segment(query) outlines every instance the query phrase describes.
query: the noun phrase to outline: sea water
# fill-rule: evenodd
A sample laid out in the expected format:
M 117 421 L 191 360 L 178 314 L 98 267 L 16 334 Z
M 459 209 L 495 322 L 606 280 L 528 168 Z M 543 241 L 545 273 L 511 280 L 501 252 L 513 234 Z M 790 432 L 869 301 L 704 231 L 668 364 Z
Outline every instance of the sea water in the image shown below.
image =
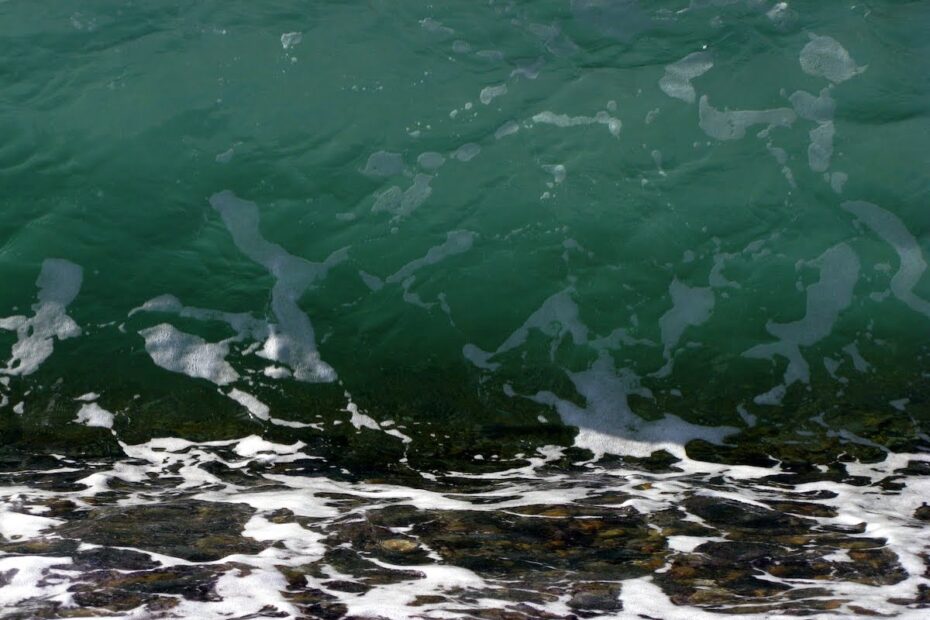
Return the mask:
M 826 3 L 755 0 L 271 3 L 7 2 L 0 3 L 3 56 L 0 254 L 0 616 L 409 618 L 704 618 L 722 614 L 921 617 L 930 602 L 927 556 L 930 395 L 925 367 L 930 339 L 927 149 L 930 143 L 930 6 L 919 2 Z

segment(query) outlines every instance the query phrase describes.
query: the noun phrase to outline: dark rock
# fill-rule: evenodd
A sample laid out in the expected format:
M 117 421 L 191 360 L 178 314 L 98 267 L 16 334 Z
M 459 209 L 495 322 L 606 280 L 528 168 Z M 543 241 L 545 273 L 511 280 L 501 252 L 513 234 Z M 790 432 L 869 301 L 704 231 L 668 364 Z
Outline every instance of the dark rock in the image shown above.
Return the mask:
M 785 551 L 776 545 L 764 543 L 742 542 L 724 542 L 710 541 L 701 544 L 693 550 L 697 553 L 702 553 L 726 562 L 746 562 L 781 555 Z
M 114 609 L 128 609 L 153 599 L 157 595 L 179 596 L 193 601 L 217 601 L 221 600 L 214 590 L 216 581 L 229 566 L 175 566 L 174 567 L 125 573 L 114 571 L 99 571 L 87 573 L 81 583 L 70 588 L 75 597 L 87 602 L 81 604 Z
M 775 509 L 770 510 L 746 503 L 728 499 L 698 495 L 685 499 L 683 504 L 688 511 L 718 527 L 742 529 L 760 533 L 773 534 L 800 533 L 808 532 L 817 523 L 812 520 L 785 514 Z
M 343 592 L 359 594 L 360 593 L 364 593 L 370 590 L 370 586 L 355 581 L 337 580 L 324 582 L 322 584 L 329 589 Z
M 919 520 L 926 521 L 930 521 L 930 506 L 924 503 L 914 511 L 914 518 Z
M 73 560 L 76 569 L 87 571 L 104 569 L 135 570 L 144 570 L 154 568 L 160 565 L 146 554 L 130 550 L 100 547 L 74 553 Z
M 54 531 L 58 534 L 94 544 L 119 547 L 135 547 L 195 562 L 214 561 L 235 553 L 255 554 L 268 546 L 240 535 L 243 527 L 254 511 L 245 505 L 205 502 L 193 500 L 181 500 L 171 503 L 125 507 L 106 507 L 92 509 L 82 521 L 65 524 Z
M 621 588 L 619 584 L 605 584 L 592 583 L 579 586 L 574 590 L 567 604 L 571 608 L 576 611 L 613 612 L 622 610 L 622 604 L 619 598 Z
M 930 461 L 909 460 L 906 466 L 903 468 L 895 470 L 896 474 L 915 476 L 930 476 Z

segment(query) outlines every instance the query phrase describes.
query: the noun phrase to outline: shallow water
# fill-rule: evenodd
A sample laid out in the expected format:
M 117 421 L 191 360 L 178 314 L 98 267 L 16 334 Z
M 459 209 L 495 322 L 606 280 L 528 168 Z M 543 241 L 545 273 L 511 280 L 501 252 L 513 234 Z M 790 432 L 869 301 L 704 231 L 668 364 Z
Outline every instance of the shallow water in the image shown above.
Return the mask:
M 5 83 L 0 109 L 3 216 L 0 220 L 0 501 L 0 605 L 10 617 L 59 617 L 84 611 L 119 617 L 697 617 L 724 613 L 913 616 L 930 602 L 926 543 L 929 408 L 925 366 L 930 329 L 926 153 L 930 138 L 930 9 L 922 3 L 880 2 L 859 5 L 755 0 L 372 3 L 55 3 L 52 7 L 10 0 L 0 4 Z

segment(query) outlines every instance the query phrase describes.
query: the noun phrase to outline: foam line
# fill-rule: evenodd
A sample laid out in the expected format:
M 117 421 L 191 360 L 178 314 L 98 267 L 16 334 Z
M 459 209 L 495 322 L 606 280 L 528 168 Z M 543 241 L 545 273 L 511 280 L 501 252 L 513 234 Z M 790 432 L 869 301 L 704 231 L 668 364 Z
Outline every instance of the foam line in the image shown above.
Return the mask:
M 854 215 L 857 219 L 870 228 L 895 250 L 899 258 L 899 268 L 891 280 L 890 288 L 894 296 L 916 312 L 930 318 L 930 303 L 916 295 L 913 291 L 928 267 L 917 240 L 896 215 L 872 203 L 861 201 L 846 201 L 840 207 Z
M 707 96 L 703 95 L 699 102 L 699 126 L 710 137 L 723 141 L 735 140 L 743 138 L 748 128 L 760 124 L 770 127 L 790 127 L 796 119 L 796 113 L 790 108 L 780 108 L 764 110 L 719 110 L 711 105 Z
M 680 60 L 665 67 L 665 73 L 659 81 L 660 88 L 668 96 L 679 99 L 692 105 L 696 98 L 696 93 L 691 81 L 709 71 L 713 66 L 712 54 L 705 51 L 691 53 Z
M 686 329 L 690 326 L 698 326 L 704 323 L 710 318 L 715 302 L 715 297 L 712 289 L 708 287 L 689 287 L 675 278 L 669 286 L 669 293 L 673 306 L 659 318 L 659 323 L 666 361 L 665 366 L 654 375 L 660 377 L 668 376 L 671 372 L 673 363 L 672 352 L 674 347 L 678 344 Z
M 272 310 L 277 320 L 277 331 L 268 336 L 261 353 L 268 359 L 290 366 L 296 380 L 310 382 L 333 382 L 337 376 L 335 370 L 321 359 L 316 346 L 314 330 L 310 319 L 298 305 L 299 298 L 311 287 L 323 279 L 331 268 L 347 258 L 347 247 L 336 251 L 322 262 L 314 262 L 289 254 L 280 246 L 266 240 L 259 231 L 259 212 L 255 203 L 240 199 L 229 190 L 212 195 L 209 203 L 220 214 L 236 245 L 247 257 L 266 268 L 276 281 L 272 289 Z
M 593 116 L 570 116 L 566 114 L 559 114 L 549 111 L 544 111 L 534 115 L 531 119 L 533 123 L 551 125 L 562 128 L 567 128 L 571 127 L 595 124 L 601 124 L 607 126 L 609 132 L 615 137 L 619 137 L 622 126 L 621 120 L 612 116 L 606 111 L 599 111 Z
M 475 233 L 465 230 L 455 230 L 447 233 L 445 241 L 441 244 L 429 248 L 425 255 L 406 264 L 393 274 L 384 279 L 386 283 L 400 283 L 416 273 L 420 269 L 437 263 L 447 258 L 470 250 L 476 237 Z
M 18 316 L 0 318 L 0 329 L 16 332 L 18 340 L 12 347 L 12 355 L 5 368 L 0 370 L 1 374 L 24 376 L 36 372 L 44 361 L 50 357 L 54 349 L 54 339 L 62 340 L 79 336 L 82 332 L 81 328 L 65 311 L 79 293 L 83 278 L 83 271 L 81 267 L 67 260 L 50 258 L 43 261 L 42 267 L 36 282 L 38 302 L 32 305 L 33 317 Z
M 137 332 L 145 339 L 145 348 L 155 364 L 167 370 L 183 374 L 193 378 L 202 378 L 219 385 L 226 385 L 237 380 L 240 376 L 225 359 L 229 351 L 227 342 L 210 343 L 196 335 L 183 332 L 169 324 L 163 323 Z
M 810 75 L 825 78 L 834 83 L 839 83 L 847 80 L 865 71 L 868 66 L 858 66 L 843 46 L 832 37 L 809 34 L 810 40 L 801 51 L 799 60 L 803 71 Z
M 92 427 L 112 428 L 114 421 L 114 414 L 108 411 L 94 402 L 83 404 L 79 410 L 75 421 L 84 425 Z
M 755 400 L 760 404 L 779 404 L 787 387 L 798 381 L 808 384 L 810 377 L 809 366 L 799 348 L 811 346 L 829 335 L 839 315 L 852 302 L 853 290 L 859 276 L 860 263 L 856 254 L 846 243 L 840 243 L 825 252 L 811 263 L 820 267 L 820 280 L 807 287 L 806 313 L 802 319 L 788 323 L 769 322 L 766 326 L 768 332 L 778 338 L 778 342 L 758 345 L 744 352 L 743 356 L 751 358 L 772 359 L 777 355 L 789 360 L 785 371 L 783 383 L 767 395 Z

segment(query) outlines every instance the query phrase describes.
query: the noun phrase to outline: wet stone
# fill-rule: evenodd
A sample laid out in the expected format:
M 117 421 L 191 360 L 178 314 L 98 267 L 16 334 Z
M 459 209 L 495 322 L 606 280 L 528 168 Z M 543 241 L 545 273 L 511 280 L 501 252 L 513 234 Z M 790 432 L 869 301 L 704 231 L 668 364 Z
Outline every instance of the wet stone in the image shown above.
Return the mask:
M 573 590 L 572 595 L 567 604 L 571 608 L 580 614 L 587 612 L 592 616 L 606 612 L 616 612 L 622 610 L 622 604 L 619 599 L 621 586 L 617 584 L 607 584 L 591 583 L 578 586 Z
M 201 469 L 215 476 L 226 483 L 240 485 L 246 485 L 254 483 L 257 477 L 252 476 L 240 469 L 234 469 L 223 463 L 218 461 L 211 461 L 198 465 Z
M 66 524 L 56 529 L 58 534 L 93 544 L 120 547 L 133 547 L 197 562 L 217 560 L 235 553 L 254 554 L 268 546 L 240 535 L 244 525 L 253 514 L 253 509 L 241 504 L 218 504 L 193 500 L 182 500 L 171 503 L 125 507 L 104 507 L 91 509 L 81 521 Z
M 134 570 L 143 570 L 155 568 L 160 565 L 146 554 L 130 550 L 101 547 L 78 552 L 72 556 L 75 569 L 87 571 L 103 569 Z
M 835 517 L 838 513 L 837 509 L 831 506 L 811 502 L 791 501 L 763 501 L 774 510 L 799 516 L 810 517 Z
M 914 514 L 914 518 L 923 521 L 930 521 L 930 506 L 925 503 L 919 507 L 915 510 Z
M 716 530 L 691 520 L 686 520 L 687 514 L 682 510 L 678 508 L 671 508 L 659 511 L 650 514 L 649 519 L 650 523 L 660 527 L 664 536 L 681 535 L 708 537 L 715 536 L 720 533 Z
M 852 549 L 847 552 L 852 561 L 835 564 L 836 576 L 844 580 L 861 583 L 868 585 L 892 585 L 900 582 L 907 578 L 907 573 L 898 561 L 897 554 L 885 548 L 873 548 L 871 549 Z
M 665 450 L 653 451 L 648 457 L 640 457 L 612 455 L 606 455 L 602 457 L 597 461 L 597 465 L 608 469 L 621 467 L 639 470 L 651 473 L 665 473 L 678 472 L 683 471 L 674 464 L 680 460 Z
M 73 501 L 65 499 L 51 499 L 43 503 L 49 510 L 42 515 L 54 518 L 66 518 L 75 517 L 78 510 L 78 506 Z
M 347 607 L 334 596 L 315 588 L 298 588 L 290 587 L 284 594 L 285 599 L 299 608 L 306 617 L 316 620 L 339 620 L 346 617 Z
M 744 562 L 769 558 L 781 555 L 784 551 L 778 546 L 773 544 L 744 542 L 723 542 L 711 541 L 703 543 L 695 548 L 695 552 L 702 553 L 725 562 Z
M 380 541 L 380 545 L 383 550 L 389 553 L 408 554 L 416 551 L 419 549 L 419 545 L 415 541 L 399 538 Z
M 566 615 L 552 613 L 528 604 L 516 604 L 505 609 L 469 608 L 467 617 L 479 618 L 483 620 L 576 620 L 578 616 L 574 614 Z
M 705 496 L 694 496 L 684 500 L 683 505 L 690 512 L 717 527 L 748 530 L 754 532 L 764 532 L 768 534 L 808 533 L 816 523 L 812 520 L 785 514 L 774 509 L 770 510 L 746 503 L 717 497 Z
M 531 568 L 533 578 L 539 581 L 559 578 L 565 571 L 570 571 L 582 579 L 619 579 L 642 575 L 660 566 L 665 550 L 664 539 L 647 525 L 646 519 L 625 510 L 614 511 L 589 507 L 565 506 L 532 506 L 520 508 L 529 516 L 489 512 L 439 511 L 432 513 L 433 520 L 413 526 L 412 533 L 449 563 L 467 568 L 487 577 L 505 578 L 514 575 L 526 575 Z
M 327 540 L 329 546 L 334 547 L 344 543 L 350 543 L 353 548 L 363 553 L 372 555 L 393 564 L 407 564 L 412 565 L 421 564 L 428 561 L 428 556 L 415 540 L 399 536 L 390 529 L 380 524 L 377 515 L 369 515 L 363 521 L 355 520 L 338 524 L 335 530 Z
M 76 599 L 84 600 L 90 606 L 117 609 L 129 609 L 151 600 L 159 595 L 177 596 L 194 601 L 217 601 L 221 599 L 215 590 L 216 580 L 230 567 L 218 566 L 188 566 L 183 565 L 146 571 L 121 572 L 117 571 L 98 571 L 87 573 L 80 583 L 70 588 Z
M 364 593 L 370 590 L 370 586 L 355 581 L 337 580 L 324 582 L 322 583 L 327 589 L 338 591 L 356 594 Z
M 904 468 L 895 470 L 895 474 L 899 474 L 913 476 L 930 476 L 930 461 L 909 460 Z
M 874 484 L 886 491 L 899 491 L 904 489 L 906 485 L 902 480 L 902 476 L 888 476 Z
M 331 566 L 341 573 L 351 576 L 363 583 L 371 586 L 391 584 L 409 580 L 421 579 L 426 576 L 421 572 L 413 570 L 400 570 L 382 567 L 366 559 L 356 551 L 343 547 L 337 547 L 329 550 L 325 553 L 323 559 L 307 566 L 304 570 L 315 572 L 318 577 L 323 575 L 321 567 L 327 565 Z
M 737 598 L 766 598 L 778 595 L 789 589 L 789 586 L 759 578 L 760 572 L 751 566 L 750 562 L 736 563 L 699 554 L 684 554 L 675 557 L 668 571 L 656 576 L 656 581 L 675 603 L 681 605 L 713 605 L 731 602 Z
M 821 531 L 838 533 L 839 534 L 860 534 L 865 532 L 867 524 L 863 522 L 858 524 L 823 524 L 818 527 Z
M 930 587 L 926 584 L 918 584 L 917 589 L 918 591 L 916 596 L 911 598 L 894 598 L 888 599 L 892 604 L 906 606 L 914 606 L 919 609 L 930 608 Z
M 68 556 L 74 553 L 79 544 L 76 540 L 57 538 L 40 538 L 34 539 L 4 543 L 0 543 L 0 552 L 11 554 L 26 555 L 57 556 Z
M 14 501 L 13 508 L 69 521 L 35 539 L 0 543 L 0 552 L 61 557 L 63 563 L 44 578 L 68 580 L 77 609 L 68 609 L 53 601 L 20 605 L 24 618 L 120 615 L 132 610 L 144 617 L 169 617 L 179 601 L 216 601 L 218 577 L 233 570 L 243 577 L 250 568 L 244 564 L 207 565 L 233 553 L 253 554 L 268 550 L 261 562 L 280 553 L 284 600 L 299 609 L 298 618 L 347 620 L 347 602 L 380 588 L 420 591 L 412 606 L 422 608 L 422 616 L 519 620 L 625 617 L 620 597 L 626 579 L 649 575 L 674 604 L 718 613 L 802 616 L 852 607 L 836 586 L 841 582 L 877 587 L 899 583 L 908 576 L 886 540 L 865 535 L 867 524 L 844 522 L 851 513 L 831 490 L 801 491 L 773 478 L 735 479 L 721 470 L 694 474 L 654 475 L 637 466 L 621 475 L 566 458 L 537 469 L 534 474 L 468 479 L 459 473 L 416 482 L 418 489 L 441 494 L 472 509 L 419 508 L 407 502 L 421 501 L 422 494 L 392 500 L 353 491 L 374 480 L 345 473 L 338 481 L 351 480 L 359 485 L 321 485 L 326 492 L 307 491 L 307 500 L 335 509 L 330 517 L 306 517 L 284 507 L 262 511 L 260 517 L 275 525 L 299 524 L 313 531 L 313 551 L 297 551 L 290 541 L 262 542 L 241 535 L 254 510 L 243 504 L 207 502 L 161 491 L 182 481 L 180 477 L 121 485 L 77 502 L 45 496 Z M 252 463 L 241 469 L 211 466 L 211 470 L 254 492 L 300 488 L 271 472 L 300 473 L 289 464 Z M 444 588 L 426 580 L 428 563 L 472 570 L 486 582 L 478 586 Z M 669 549 L 668 536 L 707 538 L 688 553 Z M 923 590 L 889 601 L 912 608 L 930 605 L 930 594 Z M 146 550 L 206 564 L 170 567 L 151 559 Z M 885 498 L 875 476 L 862 491 L 880 502 Z M 284 611 L 268 607 L 241 618 L 285 617 Z M 412 484 L 410 476 L 398 480 L 379 470 L 377 481 L 394 485 Z M 797 463 L 785 478 L 794 482 L 811 471 Z M 913 513 L 915 529 L 930 510 L 926 504 Z M 316 535 L 323 535 L 323 558 L 316 550 Z M 899 469 L 889 482 L 907 481 Z M 196 489 L 224 493 L 219 485 Z M 523 501 L 526 487 L 539 494 Z M 842 515 L 844 523 L 821 523 Z M 841 463 L 831 473 L 847 475 Z M 77 548 L 79 541 L 102 546 Z M 138 503 L 161 497 L 161 504 Z M 623 460 L 604 460 L 613 468 Z M 227 448 L 227 459 L 240 458 Z M 864 602 L 858 613 L 870 613 Z

